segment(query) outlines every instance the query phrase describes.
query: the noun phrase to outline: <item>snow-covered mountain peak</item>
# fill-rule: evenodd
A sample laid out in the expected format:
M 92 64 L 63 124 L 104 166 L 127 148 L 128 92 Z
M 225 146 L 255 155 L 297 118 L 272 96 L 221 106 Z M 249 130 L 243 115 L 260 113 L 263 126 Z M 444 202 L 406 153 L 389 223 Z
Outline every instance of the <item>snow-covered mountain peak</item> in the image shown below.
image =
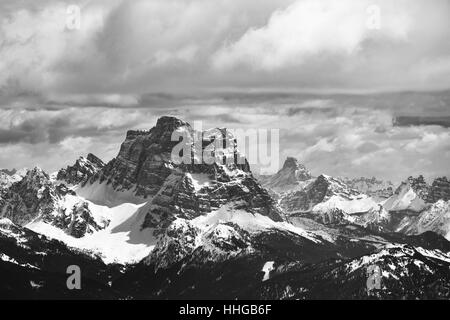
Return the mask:
M 23 177 L 27 174 L 28 170 L 29 169 L 14 170 L 16 169 L 12 170 L 0 170 L 0 193 L 6 191 L 13 184 L 23 179 Z
M 429 229 L 448 238 L 450 234 L 449 199 L 449 180 L 439 177 L 430 187 L 423 177 L 407 179 L 386 202 L 381 202 L 366 194 L 386 185 L 375 178 L 361 178 L 350 181 L 325 175 L 312 178 L 310 172 L 294 158 L 288 157 L 281 170 L 264 182 L 266 186 L 283 191 L 278 202 L 255 179 L 247 163 L 205 163 L 194 153 L 212 145 L 210 150 L 215 158 L 228 157 L 235 159 L 240 156 L 234 136 L 224 128 L 196 132 L 188 123 L 173 117 L 161 117 L 153 128 L 147 131 L 128 131 L 118 155 L 106 165 L 93 154 L 78 158 L 74 164 L 58 172 L 58 178 L 54 179 L 38 167 L 28 171 L 23 179 L 9 185 L 0 195 L 0 242 L 10 235 L 34 231 L 64 242 L 68 246 L 97 253 L 108 263 L 137 264 L 125 267 L 125 279 L 146 297 L 187 296 L 196 290 L 205 295 L 218 290 L 229 290 L 231 298 L 237 298 L 236 291 L 278 295 L 279 288 L 282 297 L 301 297 L 306 294 L 316 298 L 314 292 L 335 283 L 340 289 L 344 279 L 355 280 L 354 290 L 365 290 L 366 270 L 372 264 L 382 265 L 384 280 L 404 280 L 402 287 L 409 286 L 410 274 L 415 272 L 417 280 L 429 276 L 428 281 L 412 287 L 422 290 L 438 278 L 448 282 L 448 264 L 449 256 L 446 247 L 442 251 L 429 241 L 430 250 L 414 244 L 407 246 L 397 244 L 412 242 L 409 236 L 392 232 L 417 234 Z M 189 151 L 187 164 L 174 161 L 171 153 L 180 141 L 171 141 L 174 133 L 188 138 L 185 142 Z M 7 256 L 0 255 L 0 259 L 8 264 L 20 245 L 11 247 Z M 395 212 L 401 207 L 415 210 L 406 214 Z M 192 142 L 201 133 L 200 150 Z M 30 237 L 40 243 L 41 237 L 30 233 Z M 112 276 L 114 289 L 121 288 Z M 236 286 L 227 285 L 230 280 L 238 282 Z M 387 288 L 398 288 L 396 281 Z M 307 274 L 306 282 L 297 282 Z M 341 292 L 332 287 L 332 294 Z
M 283 165 L 283 168 L 281 169 L 286 169 L 288 168 L 295 169 L 295 170 L 305 166 L 302 166 L 296 158 L 292 157 L 287 157 Z
M 159 118 L 158 119 L 155 128 L 156 130 L 165 132 L 169 132 L 171 133 L 176 129 L 180 127 L 186 127 L 190 128 L 191 127 L 189 123 L 182 120 L 176 117 L 170 116 L 163 116 Z
M 100 170 L 105 166 L 104 162 L 97 157 L 90 152 L 86 158 L 82 156 L 76 160 L 73 166 L 68 166 L 67 168 L 59 170 L 56 176 L 56 179 L 65 183 L 69 185 L 74 185 L 84 183 L 93 176 Z
M 325 193 L 328 198 L 334 195 L 340 196 L 349 199 L 353 197 L 362 194 L 358 190 L 350 188 L 348 185 L 341 180 L 327 175 L 322 174 L 316 179 L 315 183 L 317 187 L 321 188 L 326 189 Z
M 17 173 L 17 170 L 13 168 L 14 169 L 0 169 L 0 174 L 3 173 L 7 175 L 11 176 Z
M 91 153 L 89 153 L 86 158 L 86 160 L 100 168 L 104 166 L 105 164 L 102 160 L 93 154 Z
M 420 234 L 427 231 L 432 231 L 443 236 L 449 240 L 450 240 L 450 201 L 446 201 L 441 199 L 434 203 L 428 208 L 419 215 L 417 217 L 413 218 L 411 222 L 404 226 L 402 231 L 408 234 Z
M 284 163 L 283 167 L 280 171 L 292 172 L 294 175 L 296 180 L 300 181 L 304 181 L 309 179 L 311 178 L 311 174 L 309 170 L 295 158 L 291 157 L 288 157 Z
M 263 186 L 275 192 L 285 192 L 295 190 L 304 187 L 307 183 L 312 177 L 310 171 L 295 158 L 289 156 L 284 163 L 283 167 L 276 174 L 269 176 L 264 176 L 260 177 Z
M 10 187 L 15 181 L 13 177 L 3 172 L 0 172 L 0 192 Z
M 350 187 L 340 179 L 328 175 L 322 174 L 302 189 L 284 194 L 279 201 L 280 206 L 286 213 L 289 217 L 294 218 L 298 216 L 307 217 L 323 224 L 328 225 L 335 225 L 352 223 L 367 227 L 385 220 L 386 212 L 375 199 Z
M 428 195 L 430 190 L 430 186 L 425 182 L 424 176 L 419 176 L 418 178 L 410 177 L 401 183 L 392 196 L 385 201 L 383 205 L 388 211 L 398 212 L 402 211 L 409 212 L 415 212 L 417 213 L 422 211 L 429 206 L 427 203 Z
M 127 142 L 136 141 L 146 141 L 155 144 L 153 150 L 160 152 L 158 153 L 170 152 L 173 146 L 179 142 L 172 141 L 172 134 L 175 132 L 183 133 L 187 136 L 191 135 L 193 131 L 190 124 L 178 118 L 170 116 L 163 116 L 158 119 L 155 126 L 149 130 L 128 130 L 126 136 L 125 142 L 122 144 L 121 148 L 127 148 Z M 122 157 L 123 153 L 119 151 L 118 158 Z
M 341 179 L 350 187 L 368 195 L 380 200 L 388 198 L 393 195 L 394 191 L 394 184 L 390 181 L 385 181 L 378 179 L 375 177 L 369 178 L 365 177 L 351 178 L 346 177 Z
M 151 204 L 144 227 L 156 227 L 162 220 L 169 221 L 176 217 L 191 218 L 218 208 L 231 201 L 243 201 L 248 209 L 281 220 L 280 214 L 276 209 L 274 201 L 252 176 L 248 162 L 242 157 L 237 149 L 236 139 L 226 130 L 213 129 L 195 133 L 188 123 L 173 117 L 162 117 L 157 122 L 156 126 L 148 131 L 136 132 L 128 132 L 126 139 L 122 144 L 118 155 L 94 175 L 87 184 L 76 191 L 89 200 L 96 202 L 100 201 L 84 191 L 88 188 L 97 190 L 109 188 L 116 194 L 129 193 L 134 197 L 138 197 L 144 202 L 148 200 Z M 183 162 L 179 163 L 172 159 L 172 150 L 180 143 L 188 148 L 189 154 L 183 156 Z M 195 161 L 205 153 L 210 153 L 215 161 L 211 163 L 206 161 Z M 184 138 L 181 142 L 172 140 L 173 130 L 180 130 Z M 221 161 L 225 155 L 229 161 Z
M 26 174 L 21 181 L 21 183 L 26 185 L 28 188 L 39 189 L 50 184 L 51 184 L 49 175 L 39 167 L 35 167 L 35 168 L 28 170 Z
M 12 184 L 4 193 L 0 202 L 0 212 L 2 216 L 11 219 L 15 224 L 23 225 L 38 217 L 43 216 L 47 217 L 55 211 L 57 202 L 62 198 L 57 188 L 53 185 L 48 174 L 44 172 L 41 168 L 35 167 L 27 172 L 25 176 L 19 181 Z
M 157 122 L 156 126 L 147 131 L 128 131 L 125 140 L 122 144 L 118 155 L 103 168 L 95 176 L 90 179 L 91 184 L 101 184 L 107 181 L 115 191 L 132 191 L 135 196 L 147 199 L 156 195 L 164 182 L 174 171 L 201 173 L 216 175 L 220 170 L 229 172 L 228 176 L 233 176 L 233 171 L 239 171 L 250 172 L 248 163 L 244 158 L 242 162 L 236 161 L 226 162 L 222 165 L 217 162 L 223 160 L 221 156 L 225 155 L 232 160 L 242 159 L 237 149 L 233 143 L 227 144 L 233 147 L 217 149 L 215 141 L 221 139 L 236 140 L 227 134 L 221 137 L 210 137 L 211 130 L 203 132 L 195 132 L 188 123 L 174 117 L 161 117 Z M 172 153 L 175 147 L 179 148 L 181 159 L 173 159 Z M 201 157 L 206 153 L 210 154 L 213 161 L 209 162 Z M 186 149 L 190 150 L 189 154 L 185 154 Z M 173 134 L 179 136 L 174 139 Z
M 425 180 L 425 178 L 421 175 L 420 175 L 416 178 L 415 178 L 411 176 L 407 179 L 406 184 L 409 188 L 410 186 L 418 196 L 425 200 L 427 199 L 430 187 Z
M 435 202 L 441 199 L 446 201 L 450 200 L 450 180 L 446 177 L 437 177 L 433 182 L 430 188 L 430 190 L 428 194 L 428 201 L 431 202 Z

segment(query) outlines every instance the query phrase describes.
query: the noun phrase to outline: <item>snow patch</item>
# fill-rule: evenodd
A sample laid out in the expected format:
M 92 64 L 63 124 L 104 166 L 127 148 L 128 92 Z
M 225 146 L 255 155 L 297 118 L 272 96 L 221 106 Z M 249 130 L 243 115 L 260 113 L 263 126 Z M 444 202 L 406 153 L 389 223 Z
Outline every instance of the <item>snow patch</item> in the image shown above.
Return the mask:
M 403 187 L 398 194 L 395 194 L 386 200 L 383 204 L 384 208 L 389 211 L 395 211 L 410 210 L 416 212 L 420 212 L 426 208 L 427 206 L 423 199 L 421 199 L 411 187 Z
M 137 204 L 141 204 L 150 200 L 135 196 L 134 193 L 133 188 L 123 191 L 118 191 L 113 188 L 111 184 L 94 182 L 93 184 L 88 184 L 84 186 L 76 186 L 74 189 L 77 195 L 99 205 L 110 207 L 115 207 L 121 204 L 128 203 Z
M 205 187 L 208 187 L 211 183 L 212 181 L 209 175 L 210 174 L 198 173 L 186 173 L 186 176 L 190 178 L 194 187 L 195 191 L 199 192 L 198 191 Z
M 100 255 L 105 263 L 116 263 L 125 264 L 138 262 L 147 256 L 153 249 L 156 243 L 152 229 L 140 229 L 146 213 L 139 210 L 144 204 L 137 205 L 130 203 L 126 203 L 113 207 L 97 205 L 87 200 L 84 200 L 89 203 L 89 208 L 96 220 L 105 219 L 111 220 L 107 228 L 87 235 L 81 238 L 75 238 L 67 234 L 60 229 L 40 221 L 35 221 L 25 226 L 34 231 L 63 242 L 69 246 L 74 248 L 96 252 Z M 80 198 L 71 196 L 66 199 L 68 205 L 80 200 Z
M 325 212 L 329 212 L 334 209 L 339 209 L 348 214 L 353 214 L 357 213 L 366 212 L 373 209 L 376 210 L 378 207 L 378 203 L 371 198 L 366 195 L 361 195 L 350 200 L 342 198 L 341 196 L 334 195 L 326 201 L 315 205 L 312 211 L 320 213 Z
M 269 261 L 265 263 L 262 269 L 262 270 L 264 273 L 263 279 L 262 280 L 263 282 L 269 280 L 270 276 L 270 273 L 273 269 L 274 271 L 274 261 Z
M 39 268 L 28 263 L 24 264 L 18 262 L 18 261 L 3 253 L 0 253 L 0 260 L 18 265 L 24 267 L 35 269 L 39 270 Z
M 299 235 L 317 243 L 321 242 L 314 234 L 303 229 L 288 222 L 276 222 L 266 216 L 257 213 L 254 214 L 244 210 L 235 210 L 232 205 L 226 205 L 208 214 L 197 217 L 190 221 L 191 223 L 198 228 L 203 229 L 213 225 L 230 222 L 236 224 L 243 229 L 251 233 L 256 233 L 272 229 L 276 229 L 291 232 Z

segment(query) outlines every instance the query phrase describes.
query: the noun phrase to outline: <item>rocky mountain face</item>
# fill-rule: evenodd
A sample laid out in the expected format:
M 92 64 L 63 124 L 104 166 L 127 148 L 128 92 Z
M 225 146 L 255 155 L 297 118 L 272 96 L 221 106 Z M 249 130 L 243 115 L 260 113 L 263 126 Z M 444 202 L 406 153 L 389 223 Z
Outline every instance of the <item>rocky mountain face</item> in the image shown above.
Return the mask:
M 374 177 L 371 178 L 361 177 L 359 178 L 342 178 L 343 182 L 350 187 L 370 196 L 377 199 L 386 199 L 392 196 L 395 188 L 392 182 L 379 180 Z
M 368 214 L 360 216 L 354 222 L 376 230 L 388 232 L 399 232 L 407 234 L 420 234 L 427 231 L 432 231 L 445 237 L 450 238 L 450 223 L 448 219 L 448 200 L 446 178 L 437 178 L 431 185 L 427 184 L 423 176 L 416 177 L 409 177 L 406 181 L 402 182 L 391 197 L 379 203 L 379 209 L 370 211 Z
M 57 203 L 61 196 L 57 189 L 53 185 L 50 181 L 49 175 L 39 168 L 34 168 L 28 172 L 22 180 L 12 185 L 4 194 L 1 201 L 0 211 L 2 215 L 17 224 L 24 225 L 39 217 L 45 220 L 50 220 L 54 212 L 57 211 Z
M 341 180 L 325 175 L 321 175 L 302 190 L 291 192 L 284 195 L 280 199 L 279 204 L 283 211 L 290 217 L 301 216 L 310 218 L 327 225 L 353 223 L 367 227 L 369 224 L 376 224 L 383 219 L 383 213 L 379 205 L 369 196 L 351 188 Z
M 427 184 L 423 176 L 415 177 L 410 177 L 405 181 L 395 190 L 394 194 L 383 203 L 383 208 L 389 212 L 389 217 L 386 222 L 384 227 L 392 231 L 399 232 L 404 232 L 408 234 L 417 234 L 427 231 L 433 231 L 447 237 L 449 236 L 448 231 L 450 227 L 447 219 L 446 202 L 449 196 L 448 189 L 447 178 L 437 178 L 431 185 Z
M 101 183 L 105 182 L 112 185 L 114 189 L 119 191 L 132 189 L 135 194 L 140 197 L 147 198 L 156 195 L 166 179 L 172 172 L 171 151 L 179 142 L 171 139 L 172 135 L 177 129 L 186 130 L 187 135 L 192 135 L 193 131 L 190 125 L 178 119 L 169 117 L 164 117 L 159 119 L 155 127 L 148 131 L 128 131 L 125 140 L 122 144 L 118 155 L 101 170 L 90 179 L 91 183 L 97 182 Z
M 40 221 L 59 228 L 71 235 L 75 237 L 81 237 L 96 230 L 104 228 L 106 226 L 99 226 L 94 220 L 87 204 L 81 200 L 72 207 L 67 207 L 64 200 L 66 195 L 74 195 L 74 192 L 69 189 L 63 184 L 56 184 L 50 179 L 49 175 L 39 168 L 35 168 L 28 171 L 22 180 L 14 183 L 5 191 L 0 199 L 0 217 L 9 219 L 17 225 L 24 226 L 32 222 Z
M 422 175 L 421 175 L 416 178 L 410 177 L 399 186 L 395 192 L 395 195 L 393 195 L 393 199 L 399 199 L 399 195 L 403 194 L 402 192 L 406 191 L 414 194 L 414 197 L 411 193 L 410 196 L 411 200 L 417 199 L 417 203 L 421 199 L 425 204 L 434 203 L 441 199 L 446 201 L 450 199 L 450 181 L 445 177 L 441 177 L 437 178 L 433 181 L 431 185 L 427 183 Z M 403 210 L 400 206 L 397 210 Z M 421 211 L 419 209 L 415 211 Z
M 450 201 L 446 201 L 441 199 L 434 203 L 428 208 L 422 212 L 418 215 L 409 219 L 407 223 L 400 224 L 401 229 L 399 231 L 403 232 L 407 234 L 419 234 L 423 233 L 427 231 L 432 231 L 445 237 L 450 240 Z
M 223 129 L 210 130 L 200 133 L 193 130 L 189 124 L 173 117 L 162 117 L 157 122 L 156 126 L 148 131 L 129 131 L 117 157 L 111 161 L 89 180 L 90 184 L 108 184 L 118 191 L 132 191 L 135 195 L 147 200 L 146 209 L 148 209 L 142 228 L 164 228 L 178 217 L 190 219 L 215 210 L 226 204 L 233 203 L 237 209 L 243 209 L 267 216 L 276 221 L 282 221 L 282 214 L 277 208 L 275 202 L 253 176 L 246 160 L 237 161 L 242 158 L 236 147 L 235 138 Z M 180 143 L 190 154 L 181 154 L 184 160 L 182 164 L 172 160 L 172 150 Z M 209 152 L 214 161 L 208 164 L 198 159 Z M 172 135 L 176 131 L 185 139 L 172 141 Z M 196 144 L 195 136 L 199 137 Z M 228 149 L 222 148 L 229 145 Z
M 224 223 L 218 224 L 206 230 L 194 225 L 187 220 L 177 220 L 166 229 L 164 234 L 159 240 L 155 249 L 145 260 L 145 264 L 154 266 L 155 271 L 171 267 L 175 264 L 188 258 L 196 263 L 215 262 L 223 261 L 239 255 L 245 255 L 251 253 L 253 250 L 249 232 L 232 223 Z M 194 252 L 199 257 L 193 258 Z
M 426 231 L 433 231 L 448 238 L 450 227 L 447 217 L 446 201 L 449 197 L 448 192 L 448 181 L 445 177 L 435 179 L 431 185 L 426 182 L 423 176 L 410 177 L 400 184 L 391 195 L 391 183 L 385 183 L 374 178 L 342 179 L 322 175 L 299 190 L 288 192 L 281 195 L 279 202 L 281 209 L 289 216 L 301 216 L 308 217 L 325 224 L 343 224 L 350 223 L 381 232 L 400 232 L 408 234 L 419 234 Z
M 288 213 L 303 212 L 311 211 L 317 204 L 323 203 L 332 198 L 337 197 L 341 199 L 352 200 L 362 196 L 362 194 L 356 190 L 352 189 L 340 180 L 326 175 L 320 175 L 315 181 L 302 190 L 292 192 L 283 197 L 280 202 L 280 206 Z
M 427 200 L 428 202 L 435 203 L 440 200 L 442 200 L 446 201 L 450 200 L 450 179 L 449 181 L 447 177 L 442 177 L 435 179 L 431 185 L 428 195 Z
M 69 166 L 65 169 L 61 169 L 57 174 L 57 180 L 62 181 L 69 185 L 75 185 L 80 184 L 85 182 L 105 166 L 104 162 L 97 157 L 91 153 L 89 153 L 86 158 L 82 157 L 76 160 L 75 165 Z
M 302 188 L 312 177 L 311 173 L 304 165 L 300 164 L 298 160 L 292 157 L 288 157 L 285 161 L 283 167 L 276 174 L 269 176 L 263 176 L 259 179 L 264 187 L 276 192 L 283 192 L 290 191 L 296 189 Z
M 11 176 L 3 172 L 0 172 L 0 193 L 4 191 L 5 189 L 9 188 L 14 181 L 13 180 Z
M 2 169 L 1 171 L 0 169 L 0 194 L 7 189 L 14 183 L 20 181 L 26 173 L 26 171 L 22 170 L 18 171 L 15 169 L 10 170 L 6 169 Z
M 287 159 L 282 169 L 275 175 L 261 179 L 263 185 L 253 176 L 248 163 L 239 152 L 235 138 L 225 129 L 213 129 L 198 133 L 188 123 L 173 117 L 161 117 L 155 127 L 147 131 L 128 131 L 116 158 L 105 164 L 93 155 L 78 159 L 75 164 L 59 171 L 55 180 L 38 168 L 28 171 L 24 178 L 6 185 L 0 197 L 0 296 L 53 298 L 64 297 L 139 299 L 317 299 L 321 298 L 340 299 L 382 299 L 449 298 L 450 262 L 449 220 L 448 180 L 441 177 L 428 186 L 423 177 L 408 179 L 385 200 L 385 184 L 375 179 L 358 179 L 347 181 L 323 175 L 313 179 L 307 169 L 292 158 Z M 66 268 L 72 264 L 81 265 L 83 272 L 83 290 L 75 293 L 65 290 Z M 126 267 L 103 263 L 104 249 L 125 255 L 134 249 L 139 246 L 139 260 L 120 260 L 125 264 L 136 261 Z M 64 243 L 29 230 L 36 223 L 45 225 L 40 232 L 46 234 L 49 226 L 64 231 Z M 374 268 L 378 268 L 381 286 L 373 290 L 366 283 Z M 100 198 L 114 198 L 116 202 L 96 201 Z M 99 239 L 103 241 L 88 247 L 84 245 Z M 275 200 L 268 188 L 278 196 Z
M 308 179 L 302 182 L 295 178 L 290 181 L 297 181 L 294 188 L 275 189 L 268 182 L 267 176 L 262 178 L 263 183 L 279 201 L 280 208 L 289 216 L 305 216 L 327 225 L 332 224 L 353 223 L 376 230 L 384 230 L 388 213 L 379 203 L 393 194 L 391 183 L 381 181 L 374 178 L 342 179 L 323 175 L 312 179 L 310 174 L 301 176 Z M 283 185 L 280 181 L 288 181 L 290 177 L 296 177 L 292 173 L 287 175 L 279 174 L 286 171 L 286 168 L 299 168 L 298 161 L 289 157 L 287 162 L 277 176 L 278 185 Z
M 97 231 L 104 229 L 107 225 L 107 223 L 99 224 L 96 222 L 89 208 L 89 203 L 81 201 L 74 205 L 71 209 L 68 213 L 65 210 L 54 224 L 56 226 L 63 230 L 68 234 L 76 238 L 80 238 L 88 234 L 91 234 Z
M 416 178 L 415 178 L 411 176 L 408 178 L 406 183 L 410 186 L 413 191 L 422 199 L 426 200 L 428 199 L 428 195 L 430 191 L 430 187 L 429 186 L 422 175 L 421 175 Z

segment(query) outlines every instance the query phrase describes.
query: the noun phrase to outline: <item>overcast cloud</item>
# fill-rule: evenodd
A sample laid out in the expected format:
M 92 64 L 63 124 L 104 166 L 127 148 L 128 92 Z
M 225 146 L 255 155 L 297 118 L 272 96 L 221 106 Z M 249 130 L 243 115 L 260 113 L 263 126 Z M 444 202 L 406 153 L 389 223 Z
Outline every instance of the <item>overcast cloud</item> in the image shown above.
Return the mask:
M 194 91 L 234 87 L 267 88 L 365 90 L 400 89 L 443 89 L 450 80 L 450 2 L 446 0 L 425 1 L 421 0 L 319 0 L 232 1 L 228 0 L 149 0 L 33 1 L 1 1 L 0 6 L 0 85 L 6 95 L 32 91 L 47 94 L 141 94 L 150 91 Z M 80 30 L 69 30 L 67 23 L 73 15 L 67 13 L 68 6 L 74 3 L 81 7 Z M 375 5 L 380 10 L 379 28 L 370 24 L 373 13 L 369 10 Z
M 205 126 L 252 127 L 281 128 L 281 159 L 289 155 L 297 156 L 317 174 L 324 172 L 335 175 L 375 175 L 399 180 L 411 174 L 422 173 L 429 176 L 448 174 L 450 160 L 449 129 L 422 118 L 449 116 L 450 52 L 450 0 L 270 0 L 134 0 L 0 1 L 0 167 L 41 166 L 48 170 L 55 170 L 82 154 L 92 151 L 108 161 L 115 155 L 127 129 L 147 129 L 153 126 L 157 117 L 166 114 L 178 115 L 188 120 L 205 120 Z M 81 10 L 80 29 L 70 29 L 71 13 L 66 12 L 70 5 L 78 5 Z M 391 124 L 395 116 L 407 116 L 409 126 Z M 379 26 L 373 24 L 374 8 L 379 11 Z

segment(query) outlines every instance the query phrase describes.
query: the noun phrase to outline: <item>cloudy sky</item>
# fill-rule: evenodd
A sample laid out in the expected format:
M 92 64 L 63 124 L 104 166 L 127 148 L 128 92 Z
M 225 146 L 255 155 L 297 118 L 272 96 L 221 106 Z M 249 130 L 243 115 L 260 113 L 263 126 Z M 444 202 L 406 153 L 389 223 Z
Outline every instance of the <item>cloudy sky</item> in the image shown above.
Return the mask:
M 397 181 L 410 175 L 422 173 L 428 176 L 449 175 L 450 151 L 450 15 L 450 0 L 270 0 L 107 0 L 64 1 L 0 0 L 0 167 L 29 167 L 37 165 L 51 171 L 68 164 L 81 154 L 92 152 L 107 160 L 115 156 L 127 129 L 147 129 L 153 126 L 158 116 L 167 114 L 176 115 L 190 121 L 203 120 L 206 127 L 223 126 L 234 128 L 280 128 L 281 160 L 288 155 L 296 156 L 316 174 L 379 176 Z

